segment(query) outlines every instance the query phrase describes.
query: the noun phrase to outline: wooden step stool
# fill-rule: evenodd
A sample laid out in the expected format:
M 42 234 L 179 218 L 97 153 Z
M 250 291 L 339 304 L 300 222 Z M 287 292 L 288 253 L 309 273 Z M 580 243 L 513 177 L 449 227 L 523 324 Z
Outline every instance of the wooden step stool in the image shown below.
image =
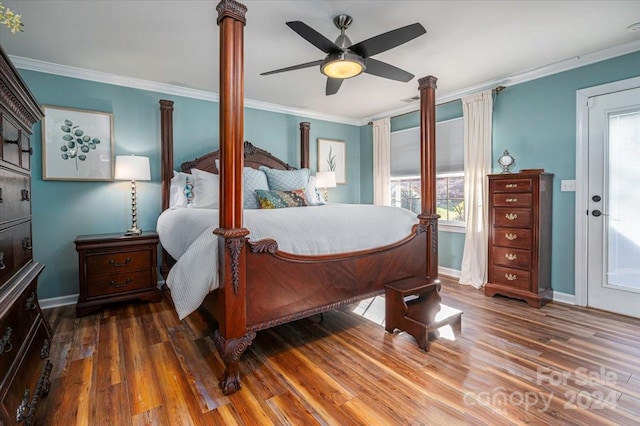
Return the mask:
M 437 330 L 446 325 L 451 325 L 455 335 L 461 333 L 461 317 L 463 312 L 442 304 L 439 292 L 441 287 L 440 282 L 428 283 L 423 279 L 416 277 L 412 277 L 392 282 L 385 285 L 385 331 L 392 333 L 396 329 L 405 331 L 416 339 L 420 348 L 428 352 L 429 341 L 438 337 Z

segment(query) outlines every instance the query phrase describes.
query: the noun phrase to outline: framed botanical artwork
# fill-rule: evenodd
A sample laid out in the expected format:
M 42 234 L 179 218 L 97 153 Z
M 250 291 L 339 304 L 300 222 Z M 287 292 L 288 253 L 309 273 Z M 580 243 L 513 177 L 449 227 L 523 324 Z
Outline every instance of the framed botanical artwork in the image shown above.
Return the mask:
M 114 159 L 113 117 L 111 113 L 47 106 L 42 106 L 45 114 L 42 123 L 42 142 L 43 180 L 52 180 L 113 181 Z
M 345 142 L 343 141 L 318 138 L 318 171 L 335 171 L 336 184 L 346 184 L 346 165 Z

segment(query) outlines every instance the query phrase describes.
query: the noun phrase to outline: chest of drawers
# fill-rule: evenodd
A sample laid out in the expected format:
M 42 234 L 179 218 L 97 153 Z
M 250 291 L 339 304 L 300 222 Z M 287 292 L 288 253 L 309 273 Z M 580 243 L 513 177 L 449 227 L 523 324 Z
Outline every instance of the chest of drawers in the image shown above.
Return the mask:
M 490 229 L 489 236 L 488 281 L 485 287 L 485 295 L 490 296 L 498 294 L 525 300 L 531 306 L 540 307 L 552 298 L 551 277 L 551 250 L 552 174 L 537 172 L 523 172 L 516 174 L 489 175 L 489 219 Z
M 51 364 L 48 359 L 51 342 L 51 331 L 41 311 L 37 296 L 38 278 L 45 266 L 33 260 L 32 251 L 31 180 L 32 126 L 43 117 L 42 110 L 11 63 L 4 51 L 0 46 L 0 421 L 0 425 L 29 424 L 33 421 L 39 400 L 49 392 Z
M 139 299 L 158 302 L 161 298 L 161 294 L 157 287 L 157 248 L 159 241 L 157 233 L 153 232 L 144 232 L 138 236 L 126 236 L 122 233 L 116 234 L 87 235 L 77 237 L 75 243 L 79 258 L 79 284 L 80 294 L 76 309 L 77 316 L 83 316 L 101 308 L 104 304 L 133 299 Z

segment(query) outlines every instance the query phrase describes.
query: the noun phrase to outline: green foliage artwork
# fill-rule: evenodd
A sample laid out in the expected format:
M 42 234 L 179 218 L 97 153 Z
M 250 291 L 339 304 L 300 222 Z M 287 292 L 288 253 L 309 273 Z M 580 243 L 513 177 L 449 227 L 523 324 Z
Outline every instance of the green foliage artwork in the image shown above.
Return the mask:
M 61 156 L 63 160 L 67 160 L 71 159 L 75 160 L 75 164 L 76 172 L 78 169 L 78 161 L 85 161 L 91 150 L 95 150 L 97 144 L 100 144 L 100 139 L 96 137 L 93 138 L 84 132 L 79 126 L 74 124 L 71 120 L 65 119 L 61 129 L 65 133 L 62 137 L 64 142 L 60 149 L 62 152 Z
M 333 152 L 332 148 L 330 145 L 328 155 L 327 157 L 328 171 L 335 171 L 336 169 L 336 156 Z

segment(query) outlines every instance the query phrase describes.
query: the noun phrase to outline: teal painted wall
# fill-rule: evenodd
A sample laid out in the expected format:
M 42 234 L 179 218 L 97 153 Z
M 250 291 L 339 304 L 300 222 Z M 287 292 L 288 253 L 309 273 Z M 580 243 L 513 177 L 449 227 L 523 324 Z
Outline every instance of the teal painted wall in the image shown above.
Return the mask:
M 494 104 L 493 127 L 492 164 L 496 173 L 500 170 L 496 165 L 497 159 L 506 148 L 516 159 L 516 169 L 544 168 L 547 172 L 554 173 L 552 253 L 552 285 L 554 290 L 568 294 L 575 294 L 574 251 L 575 231 L 575 192 L 560 192 L 560 180 L 575 179 L 576 107 L 576 90 L 634 77 L 640 76 L 640 51 L 630 54 L 509 87 L 500 93 Z M 458 234 L 440 232 L 439 265 L 460 270 L 464 239 Z M 437 106 L 437 121 L 463 116 L 460 101 Z M 418 112 L 392 118 L 391 122 L 392 132 L 419 125 Z M 360 144 L 363 158 L 369 158 L 364 149 L 371 149 L 371 140 L 364 140 L 364 134 Z M 363 187 L 361 198 L 366 199 L 372 191 L 372 187 Z M 362 173 L 372 166 L 368 163 L 361 166 Z
M 218 103 L 123 87 L 25 70 L 18 70 L 40 104 L 114 113 L 114 129 L 115 154 L 133 154 L 149 156 L 152 181 L 138 183 L 138 226 L 144 229 L 154 229 L 161 210 L 160 181 L 160 160 L 159 99 L 170 99 L 174 101 L 174 160 L 176 167 L 181 163 L 218 148 Z M 73 241 L 77 235 L 120 232 L 130 227 L 130 194 L 128 182 L 88 182 L 42 181 L 41 133 L 40 124 L 34 126 L 32 171 L 34 259 L 47 265 L 39 281 L 39 297 L 43 299 L 78 294 L 78 262 Z M 299 166 L 299 121 L 311 122 L 310 143 L 310 158 L 312 173 L 317 169 L 317 137 L 345 140 L 347 161 L 347 184 L 329 190 L 331 201 L 360 203 L 360 127 L 253 109 L 245 109 L 245 138 L 295 166 Z

